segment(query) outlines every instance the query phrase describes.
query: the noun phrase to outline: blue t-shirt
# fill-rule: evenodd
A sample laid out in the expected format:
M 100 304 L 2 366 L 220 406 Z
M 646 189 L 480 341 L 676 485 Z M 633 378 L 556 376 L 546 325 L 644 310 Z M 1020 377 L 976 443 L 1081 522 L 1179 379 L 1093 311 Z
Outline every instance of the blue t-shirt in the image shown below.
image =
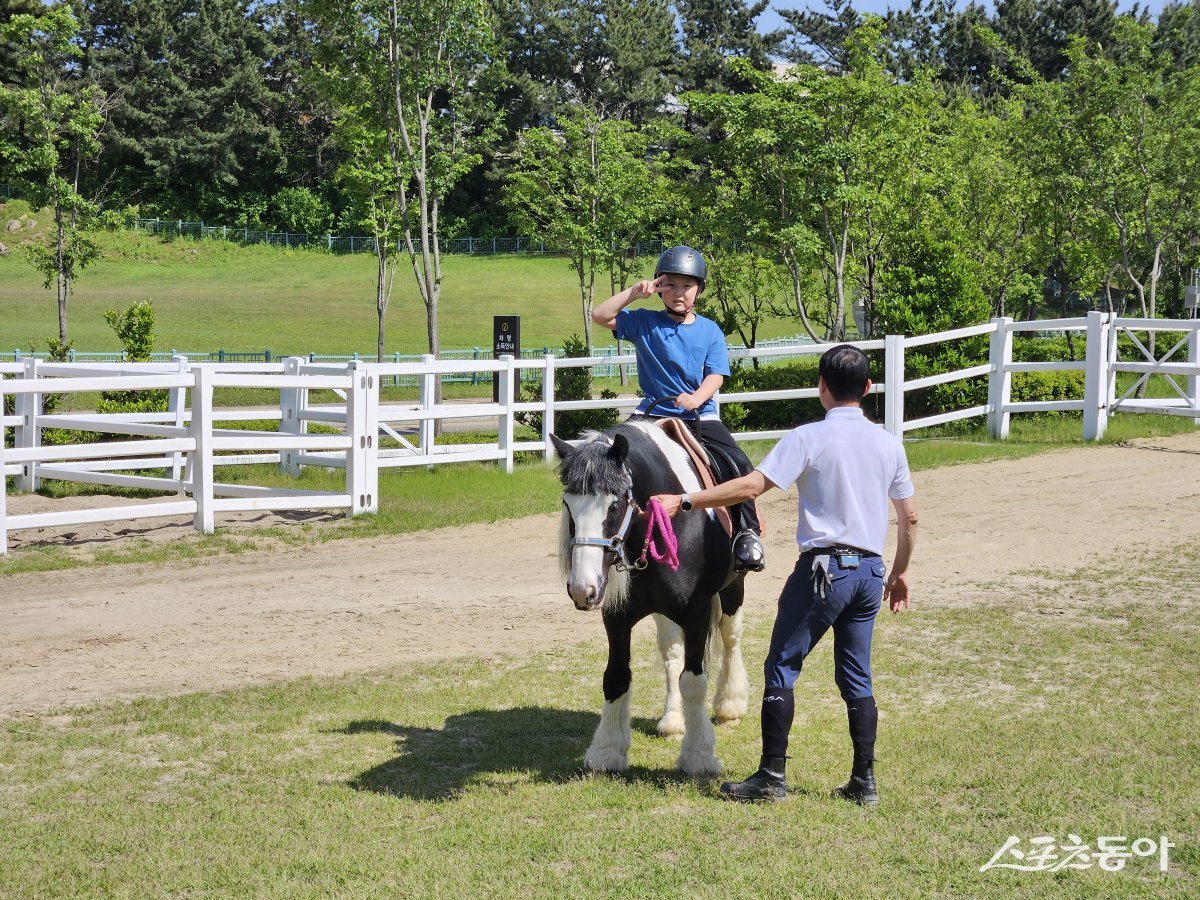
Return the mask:
M 615 335 L 634 344 L 640 385 L 647 398 L 638 408 L 638 412 L 647 413 L 651 397 L 659 402 L 649 414 L 667 416 L 680 416 L 686 413 L 672 402 L 680 393 L 694 393 L 709 374 L 730 375 L 725 335 L 714 321 L 698 315 L 691 324 L 679 324 L 660 309 L 623 309 L 616 317 Z M 716 404 L 710 399 L 696 411 L 703 417 L 716 418 Z

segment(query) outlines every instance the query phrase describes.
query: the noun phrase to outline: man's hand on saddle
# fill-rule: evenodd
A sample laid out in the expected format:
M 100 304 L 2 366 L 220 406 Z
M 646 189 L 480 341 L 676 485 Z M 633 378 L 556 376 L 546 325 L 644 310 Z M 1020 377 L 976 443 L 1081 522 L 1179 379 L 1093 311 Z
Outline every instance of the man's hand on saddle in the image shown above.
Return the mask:
M 703 401 L 699 400 L 695 393 L 682 393 L 675 398 L 674 402 L 677 407 L 686 411 L 694 411 L 703 405 Z

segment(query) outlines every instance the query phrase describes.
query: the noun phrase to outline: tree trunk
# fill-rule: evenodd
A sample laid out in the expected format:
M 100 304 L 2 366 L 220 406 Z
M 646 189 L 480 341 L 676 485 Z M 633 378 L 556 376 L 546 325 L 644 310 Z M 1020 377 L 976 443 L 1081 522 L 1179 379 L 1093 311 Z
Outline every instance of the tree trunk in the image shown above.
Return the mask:
M 382 246 L 379 236 L 376 235 L 377 277 L 377 362 L 382 363 L 384 359 L 385 345 L 385 315 L 388 303 L 386 272 L 386 248 Z
M 783 255 L 792 285 L 794 302 L 803 329 L 814 342 L 823 343 L 823 339 L 818 337 L 808 317 L 806 308 L 804 304 L 800 284 L 800 275 L 798 263 L 789 251 L 784 251 Z
M 63 218 L 63 211 L 60 202 L 56 201 L 55 206 L 56 240 L 56 283 L 59 335 L 60 346 L 66 346 L 67 340 L 67 312 L 70 284 L 70 274 L 67 270 L 67 266 L 65 258 L 65 224 Z

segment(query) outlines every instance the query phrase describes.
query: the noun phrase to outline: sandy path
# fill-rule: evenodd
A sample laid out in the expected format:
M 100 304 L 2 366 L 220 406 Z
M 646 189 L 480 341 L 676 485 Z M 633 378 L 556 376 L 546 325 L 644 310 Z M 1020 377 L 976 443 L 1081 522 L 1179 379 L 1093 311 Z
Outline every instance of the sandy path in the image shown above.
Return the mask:
M 559 580 L 553 554 L 557 515 L 390 538 L 334 542 L 308 548 L 190 561 L 173 569 L 121 566 L 0 577 L 0 716 L 114 698 L 229 686 L 297 676 L 353 672 L 413 660 L 463 656 L 486 657 L 601 637 L 599 615 L 574 611 Z M 1130 446 L 1068 450 L 1022 460 L 950 467 L 916 475 L 922 526 L 913 580 L 915 602 L 932 606 L 972 602 L 972 582 L 1054 565 L 1074 565 L 1134 546 L 1200 540 L 1200 431 Z M 794 494 L 771 493 L 767 499 L 769 570 L 751 580 L 747 600 L 752 613 L 769 614 L 794 554 Z M 169 522 L 151 529 L 162 540 L 186 530 L 186 523 Z

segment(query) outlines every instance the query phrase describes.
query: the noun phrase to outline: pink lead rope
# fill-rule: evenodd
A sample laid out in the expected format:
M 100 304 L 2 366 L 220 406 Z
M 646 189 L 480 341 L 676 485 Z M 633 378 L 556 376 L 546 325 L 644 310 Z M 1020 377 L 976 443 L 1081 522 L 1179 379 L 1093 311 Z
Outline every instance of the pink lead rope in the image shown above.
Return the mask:
M 640 561 L 644 567 L 648 553 L 657 562 L 664 563 L 673 571 L 679 568 L 678 551 L 678 543 L 671 520 L 660 502 L 652 498 L 647 505 L 647 526 L 645 544 Z M 656 528 L 661 536 L 665 550 L 660 552 L 653 540 Z

